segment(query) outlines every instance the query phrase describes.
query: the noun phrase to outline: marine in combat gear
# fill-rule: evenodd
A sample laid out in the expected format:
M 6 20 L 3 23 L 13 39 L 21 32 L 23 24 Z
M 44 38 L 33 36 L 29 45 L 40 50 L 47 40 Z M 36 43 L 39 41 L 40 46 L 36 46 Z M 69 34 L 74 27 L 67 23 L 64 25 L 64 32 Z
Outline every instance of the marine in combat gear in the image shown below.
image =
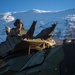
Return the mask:
M 21 19 L 17 19 L 14 23 L 14 26 L 16 26 L 16 28 L 10 28 L 6 27 L 7 36 L 7 40 L 3 43 L 0 45 L 0 56 L 2 57 L 6 57 L 4 56 L 8 55 L 9 52 L 12 52 L 22 50 L 28 49 L 28 54 L 30 54 L 30 49 L 38 50 L 42 50 L 46 48 L 50 48 L 51 46 L 57 44 L 55 42 L 51 37 L 53 33 L 56 26 L 55 22 L 52 26 L 52 27 L 47 28 L 43 30 L 36 36 L 35 37 L 33 36 L 35 29 L 37 21 L 33 21 L 33 22 L 29 30 L 24 30 L 22 20 Z M 10 29 L 9 31 L 7 30 Z

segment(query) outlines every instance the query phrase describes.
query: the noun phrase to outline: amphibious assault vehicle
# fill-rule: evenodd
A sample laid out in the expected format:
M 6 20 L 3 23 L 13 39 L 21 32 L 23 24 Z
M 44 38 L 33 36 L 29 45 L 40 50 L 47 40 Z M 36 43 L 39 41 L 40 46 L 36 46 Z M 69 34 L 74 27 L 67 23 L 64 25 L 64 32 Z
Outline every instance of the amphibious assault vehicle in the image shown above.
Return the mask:
M 46 39 L 48 40 L 44 39 L 34 38 L 29 39 L 29 38 L 22 39 L 19 37 L 13 37 L 4 42 L 0 45 L 0 75 L 75 75 L 75 42 L 74 42 L 75 40 L 73 40 L 70 42 L 65 41 L 61 44 L 60 45 L 56 45 L 55 41 L 51 38 L 51 36 L 50 34 L 50 38 Z M 49 32 L 52 34 L 54 33 L 52 33 L 55 27 L 53 27 L 53 29 Z

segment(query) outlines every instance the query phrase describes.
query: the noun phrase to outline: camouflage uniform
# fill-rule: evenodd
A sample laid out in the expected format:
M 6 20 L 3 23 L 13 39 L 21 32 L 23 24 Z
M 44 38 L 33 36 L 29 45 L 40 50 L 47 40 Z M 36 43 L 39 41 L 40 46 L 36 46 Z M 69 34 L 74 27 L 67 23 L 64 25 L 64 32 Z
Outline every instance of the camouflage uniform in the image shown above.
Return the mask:
M 28 31 L 23 29 L 16 31 L 16 28 L 12 28 L 14 29 L 11 29 L 10 34 L 9 32 L 8 37 L 19 36 L 25 35 L 27 32 Z

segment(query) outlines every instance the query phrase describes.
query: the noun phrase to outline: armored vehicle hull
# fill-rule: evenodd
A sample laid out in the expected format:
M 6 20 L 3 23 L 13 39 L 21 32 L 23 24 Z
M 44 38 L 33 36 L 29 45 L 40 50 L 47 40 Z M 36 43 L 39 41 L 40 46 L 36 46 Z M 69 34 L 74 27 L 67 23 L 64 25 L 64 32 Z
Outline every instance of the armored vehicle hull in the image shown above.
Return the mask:
M 73 42 L 69 42 L 71 43 L 66 43 L 59 45 L 51 47 L 52 48 L 45 49 L 41 51 L 41 50 L 34 53 L 32 52 L 29 56 L 27 53 L 27 55 L 23 53 L 22 54 L 20 53 L 16 53 L 16 57 L 14 53 L 8 56 L 6 57 L 8 58 L 1 59 L 0 62 L 0 75 L 11 75 L 9 74 L 14 75 L 47 75 L 45 74 L 50 75 L 74 75 L 75 73 L 75 68 L 74 70 L 75 64 L 75 43 Z

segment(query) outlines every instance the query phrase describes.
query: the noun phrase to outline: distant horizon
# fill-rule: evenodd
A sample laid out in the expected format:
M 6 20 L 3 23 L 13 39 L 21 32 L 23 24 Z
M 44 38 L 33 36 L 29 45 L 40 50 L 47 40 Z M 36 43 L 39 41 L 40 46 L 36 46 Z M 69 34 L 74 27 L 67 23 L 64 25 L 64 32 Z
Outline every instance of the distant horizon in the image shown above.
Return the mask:
M 71 9 L 59 10 L 49 10 L 37 9 L 26 10 L 18 11 L 9 11 L 1 13 L 0 14 L 6 13 L 9 12 L 13 12 L 11 13 L 18 12 L 27 12 L 33 10 L 37 10 L 48 11 L 56 12 L 59 11 L 63 11 L 73 9 L 75 9 L 75 8 L 69 8 Z
M 5 30 L 5 26 L 7 26 L 11 28 L 12 28 L 15 26 L 13 25 L 15 20 L 19 18 L 20 19 L 23 21 L 24 27 L 25 29 L 29 29 L 29 28 L 33 21 L 37 21 L 37 24 L 36 29 L 34 35 L 38 35 L 36 34 L 38 33 L 43 29 L 49 27 L 54 23 L 57 23 L 56 32 L 57 33 L 61 31 L 60 39 L 61 38 L 62 39 L 66 34 L 66 26 L 67 28 L 69 24 L 70 26 L 69 31 L 71 27 L 71 30 L 75 28 L 75 24 L 74 23 L 75 21 L 75 8 L 71 8 L 73 9 L 69 9 L 61 11 L 55 12 L 51 12 L 43 14 L 42 12 L 46 12 L 46 10 L 42 11 L 44 10 L 41 11 L 41 9 L 33 10 L 34 9 L 30 10 L 28 8 L 27 12 L 26 9 L 21 11 L 22 12 L 18 11 L 6 12 L 7 13 L 0 14 L 0 23 L 1 25 L 0 26 L 1 30 L 0 28 L 0 33 L 1 37 L 0 35 L 0 41 L 4 41 L 3 40 L 5 41 L 6 37 L 5 39 L 6 35 Z M 74 24 L 74 26 L 72 25 Z
M 1 8 L 0 13 L 11 12 L 22 11 L 26 11 L 34 9 L 36 9 L 48 11 L 55 11 L 66 10 L 75 8 L 75 0 L 70 0 L 72 1 L 68 0 L 64 0 L 66 1 L 60 0 L 55 0 L 57 1 L 53 0 L 30 0 L 32 1 L 28 0 L 0 0 L 0 10 Z

